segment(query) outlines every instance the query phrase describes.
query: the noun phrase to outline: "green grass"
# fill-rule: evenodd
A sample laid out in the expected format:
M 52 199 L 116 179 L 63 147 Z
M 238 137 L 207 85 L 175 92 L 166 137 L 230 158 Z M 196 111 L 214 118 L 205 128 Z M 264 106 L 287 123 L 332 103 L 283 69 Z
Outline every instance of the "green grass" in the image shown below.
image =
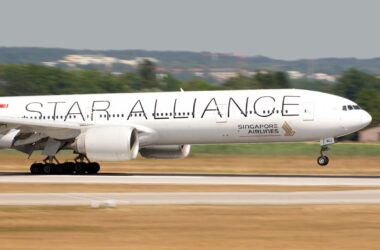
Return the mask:
M 195 155 L 205 154 L 234 155 L 256 155 L 260 156 L 281 155 L 315 155 L 320 149 L 320 145 L 317 143 L 278 143 L 274 144 L 249 144 L 227 145 L 196 145 L 192 147 L 192 154 Z M 370 144 L 348 143 L 339 143 L 330 146 L 329 154 L 333 155 L 366 156 L 380 156 L 380 144 Z
M 314 155 L 319 152 L 321 146 L 317 143 L 273 143 L 271 144 L 241 144 L 219 145 L 196 145 L 192 146 L 191 153 L 193 155 L 202 155 L 206 154 L 211 155 L 255 155 L 259 156 L 284 155 Z M 354 156 L 380 156 L 380 144 L 345 143 L 338 143 L 330 146 L 329 154 L 333 155 Z M 25 157 L 25 154 L 12 150 L 0 150 L 0 155 L 19 155 Z M 62 155 L 72 154 L 71 150 L 59 152 Z M 35 152 L 35 154 L 40 154 L 39 152 Z

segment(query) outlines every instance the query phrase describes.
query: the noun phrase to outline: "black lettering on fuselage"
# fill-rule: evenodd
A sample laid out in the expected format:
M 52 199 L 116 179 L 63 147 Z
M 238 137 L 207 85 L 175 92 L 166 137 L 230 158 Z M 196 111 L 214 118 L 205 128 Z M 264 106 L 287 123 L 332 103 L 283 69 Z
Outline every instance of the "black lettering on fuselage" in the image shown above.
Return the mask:
M 39 106 L 41 109 L 43 106 L 43 104 L 39 102 L 31 102 L 33 103 L 28 103 L 25 108 L 26 110 L 26 111 L 34 113 L 38 113 L 38 116 L 41 117 L 42 117 L 42 112 L 37 110 L 34 110 L 36 109 L 29 106 Z
M 254 110 L 255 114 L 256 114 L 261 117 L 268 117 L 272 115 L 275 111 L 275 107 L 273 107 L 273 109 L 267 114 L 263 115 L 265 114 L 260 114 L 257 109 L 257 103 L 258 105 L 259 101 L 265 99 L 263 98 L 268 98 L 273 101 L 274 104 L 275 102 L 275 98 L 271 96 L 262 96 L 258 98 L 254 103 Z
M 165 112 L 161 112 L 162 115 L 157 115 L 158 111 L 157 113 L 157 107 L 158 99 L 156 99 L 155 102 L 154 111 L 153 115 L 154 119 L 169 119 L 169 117 L 165 115 Z
M 94 113 L 97 112 L 102 112 L 106 114 L 107 119 L 108 121 L 110 116 L 108 110 L 108 109 L 110 106 L 111 105 L 109 101 L 93 101 L 91 113 L 91 121 L 95 120 L 94 119 Z M 98 107 L 105 103 L 104 107 Z
M 298 106 L 299 104 L 300 103 L 295 103 L 293 102 L 289 103 L 287 99 L 292 98 L 300 98 L 300 96 L 285 96 L 283 97 L 282 106 L 282 116 L 299 116 L 299 114 L 291 113 L 287 113 L 286 114 L 287 110 L 286 106 Z
M 189 117 L 189 116 L 185 114 L 188 112 L 178 112 L 178 110 L 176 110 L 177 103 L 177 99 L 175 99 L 173 110 L 173 114 L 174 114 L 173 118 L 176 119 L 190 118 Z
M 85 119 L 81 110 L 79 103 L 76 101 L 75 101 L 70 108 L 67 113 L 64 120 L 65 122 L 69 116 L 70 115 L 80 115 L 82 118 L 84 122 L 85 120 Z M 76 106 L 77 110 L 72 111 Z
M 48 104 L 54 104 L 54 107 L 52 117 L 54 121 L 56 118 L 57 105 L 60 103 L 66 103 L 64 102 L 48 102 Z
M 195 110 L 196 106 L 197 98 L 195 98 L 193 104 L 193 108 L 192 117 L 195 118 Z
M 206 112 L 217 112 L 217 113 L 221 119 L 222 117 L 222 116 L 216 101 L 215 98 L 212 98 L 208 104 L 205 108 L 202 114 L 201 118 L 203 118 Z M 214 103 L 214 107 L 212 108 L 210 108 L 211 103 Z
M 238 109 L 239 109 L 240 113 L 246 117 L 247 117 L 248 111 L 248 98 L 249 100 L 248 96 L 246 99 L 245 110 L 244 112 L 242 109 L 232 97 L 229 99 L 228 108 L 228 117 L 230 117 L 231 102 L 232 104 L 233 102 Z
M 142 104 L 140 100 L 138 100 L 133 107 L 130 112 L 127 119 L 129 120 L 133 115 L 134 114 L 142 114 L 145 118 L 146 120 L 147 118 L 147 117 Z M 137 109 L 136 110 L 136 106 L 138 106 L 139 104 L 139 108 Z

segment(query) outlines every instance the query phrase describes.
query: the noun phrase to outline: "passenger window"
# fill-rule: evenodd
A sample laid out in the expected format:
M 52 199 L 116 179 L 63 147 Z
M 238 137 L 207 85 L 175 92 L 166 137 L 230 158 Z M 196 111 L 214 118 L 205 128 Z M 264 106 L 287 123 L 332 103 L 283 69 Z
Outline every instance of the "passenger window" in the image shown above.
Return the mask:
M 353 107 L 350 105 L 348 105 L 348 108 L 349 110 L 353 110 Z
M 343 111 L 347 111 L 347 106 L 343 106 Z
M 357 105 L 355 105 L 353 106 L 355 110 L 360 110 L 360 107 Z

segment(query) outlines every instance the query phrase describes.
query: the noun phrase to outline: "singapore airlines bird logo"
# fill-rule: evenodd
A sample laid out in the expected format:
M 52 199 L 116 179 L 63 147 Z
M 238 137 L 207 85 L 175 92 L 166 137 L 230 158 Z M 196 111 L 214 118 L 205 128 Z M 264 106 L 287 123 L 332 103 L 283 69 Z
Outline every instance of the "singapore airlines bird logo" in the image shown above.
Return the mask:
M 294 136 L 295 132 L 290 125 L 286 122 L 284 122 L 284 125 L 283 123 L 282 128 L 285 132 L 285 134 L 283 135 L 288 136 Z

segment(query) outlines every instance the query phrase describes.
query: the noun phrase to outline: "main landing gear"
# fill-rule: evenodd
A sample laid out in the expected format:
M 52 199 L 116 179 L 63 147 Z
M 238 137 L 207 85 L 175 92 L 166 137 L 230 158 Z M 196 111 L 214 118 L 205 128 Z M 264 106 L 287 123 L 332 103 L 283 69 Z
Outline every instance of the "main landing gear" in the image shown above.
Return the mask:
M 329 162 L 329 159 L 327 155 L 328 149 L 329 151 L 328 145 L 334 144 L 335 142 L 334 138 L 330 138 L 326 139 L 321 139 L 320 143 L 321 145 L 320 155 L 317 159 L 317 163 L 321 166 L 327 166 Z
M 50 175 L 55 174 L 53 175 L 70 174 L 97 174 L 100 169 L 99 163 L 95 162 L 91 162 L 83 155 L 79 155 L 75 158 L 74 162 L 70 162 L 60 163 L 58 161 L 55 157 L 47 157 L 44 161 L 44 163 L 34 163 L 30 166 L 30 170 L 31 174 L 36 175 Z M 84 161 L 86 158 L 87 162 Z

